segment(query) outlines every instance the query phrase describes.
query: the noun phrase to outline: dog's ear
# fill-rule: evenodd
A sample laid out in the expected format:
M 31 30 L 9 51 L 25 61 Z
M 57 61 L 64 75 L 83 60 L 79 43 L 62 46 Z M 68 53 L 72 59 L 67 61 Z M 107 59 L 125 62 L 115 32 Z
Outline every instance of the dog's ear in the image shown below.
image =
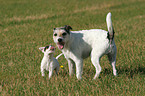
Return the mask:
M 44 51 L 45 47 L 40 47 L 39 50 L 41 50 L 44 54 Z
M 68 25 L 65 25 L 64 27 L 67 32 L 68 32 L 69 34 L 70 30 L 72 30 L 72 27 Z

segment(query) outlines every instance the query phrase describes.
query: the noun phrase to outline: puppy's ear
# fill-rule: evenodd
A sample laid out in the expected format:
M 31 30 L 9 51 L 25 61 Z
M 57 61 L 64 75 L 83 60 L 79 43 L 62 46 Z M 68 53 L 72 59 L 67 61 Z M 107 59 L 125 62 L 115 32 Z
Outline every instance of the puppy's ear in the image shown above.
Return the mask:
M 64 27 L 67 32 L 68 32 L 69 34 L 70 30 L 72 30 L 72 27 L 68 25 L 65 25 Z
M 40 47 L 39 50 L 41 50 L 44 54 L 44 51 L 45 47 Z
M 57 28 L 53 28 L 53 33 L 56 29 Z

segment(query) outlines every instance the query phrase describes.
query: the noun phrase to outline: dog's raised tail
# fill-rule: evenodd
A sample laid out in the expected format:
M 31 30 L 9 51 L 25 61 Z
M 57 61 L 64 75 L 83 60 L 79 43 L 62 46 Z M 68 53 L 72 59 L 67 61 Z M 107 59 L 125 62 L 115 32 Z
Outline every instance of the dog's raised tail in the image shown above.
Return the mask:
M 114 32 L 115 34 L 113 27 L 111 17 L 111 15 L 110 11 L 107 15 L 106 19 L 108 31 L 109 31 L 108 38 L 110 41 L 111 44 L 114 37 Z
M 60 54 L 55 58 L 57 59 L 64 54 L 62 53 Z

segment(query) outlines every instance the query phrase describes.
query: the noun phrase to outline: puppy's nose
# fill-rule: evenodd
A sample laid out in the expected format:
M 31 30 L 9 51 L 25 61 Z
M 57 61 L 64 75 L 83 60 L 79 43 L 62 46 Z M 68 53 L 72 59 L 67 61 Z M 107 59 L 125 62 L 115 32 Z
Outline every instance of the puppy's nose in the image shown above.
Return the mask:
M 55 47 L 51 46 L 50 50 L 51 48 L 51 50 L 55 50 Z
M 62 42 L 62 39 L 60 38 L 59 37 L 58 42 Z

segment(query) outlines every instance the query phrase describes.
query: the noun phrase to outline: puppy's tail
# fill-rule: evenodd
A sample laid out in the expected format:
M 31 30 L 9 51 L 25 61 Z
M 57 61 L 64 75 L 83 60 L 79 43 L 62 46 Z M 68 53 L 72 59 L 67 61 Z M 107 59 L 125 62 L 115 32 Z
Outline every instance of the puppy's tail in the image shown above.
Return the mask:
M 110 11 L 107 15 L 106 19 L 108 30 L 109 31 L 108 38 L 110 42 L 111 44 L 114 37 L 114 32 L 115 34 L 113 27 L 111 17 L 111 15 Z
M 60 54 L 55 58 L 57 59 L 64 54 L 62 53 Z

